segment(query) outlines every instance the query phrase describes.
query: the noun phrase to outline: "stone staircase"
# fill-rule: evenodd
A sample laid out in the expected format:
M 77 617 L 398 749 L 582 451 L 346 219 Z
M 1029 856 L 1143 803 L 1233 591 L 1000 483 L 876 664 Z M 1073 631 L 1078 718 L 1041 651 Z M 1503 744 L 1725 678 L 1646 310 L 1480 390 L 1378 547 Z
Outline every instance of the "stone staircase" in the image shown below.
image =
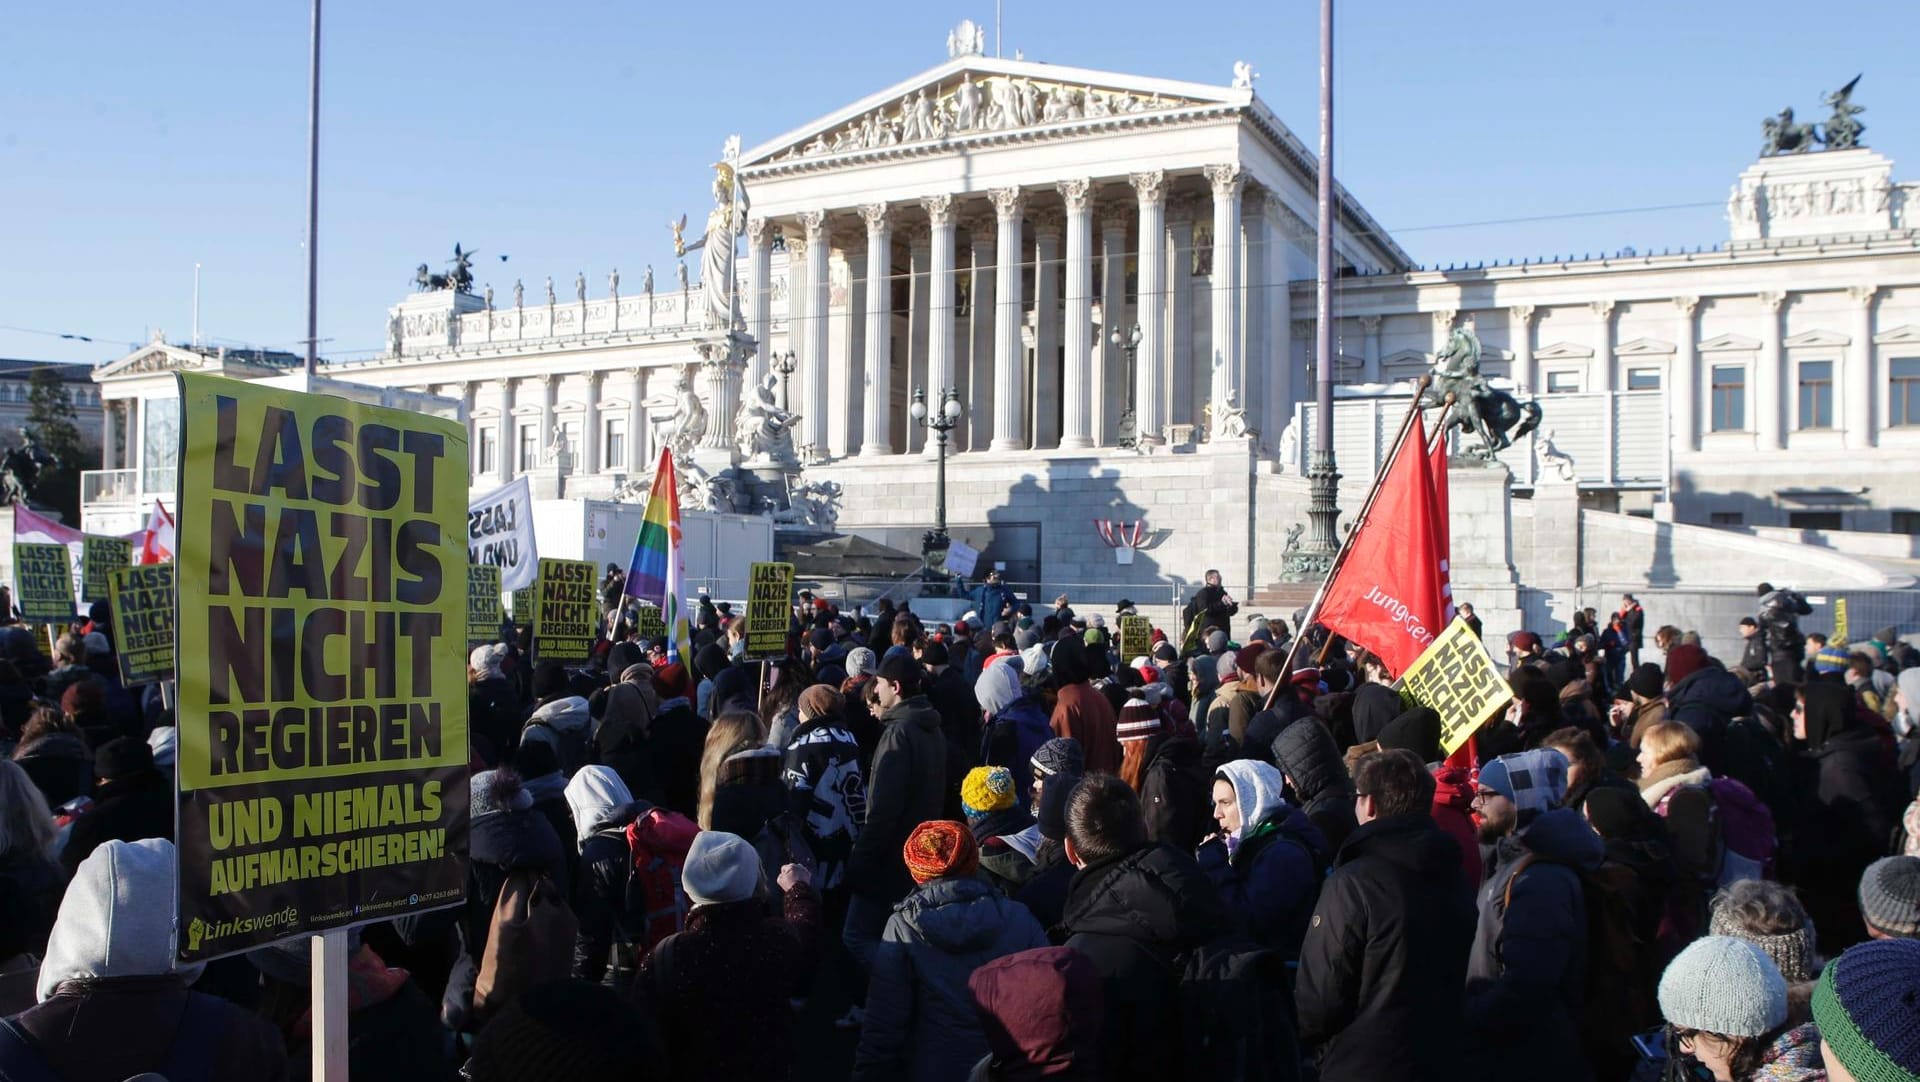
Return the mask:
M 1240 613 L 1243 617 L 1255 613 L 1287 620 L 1291 626 L 1295 612 L 1304 608 L 1310 604 L 1320 584 L 1312 582 L 1297 583 L 1275 583 L 1256 588 L 1242 601 Z

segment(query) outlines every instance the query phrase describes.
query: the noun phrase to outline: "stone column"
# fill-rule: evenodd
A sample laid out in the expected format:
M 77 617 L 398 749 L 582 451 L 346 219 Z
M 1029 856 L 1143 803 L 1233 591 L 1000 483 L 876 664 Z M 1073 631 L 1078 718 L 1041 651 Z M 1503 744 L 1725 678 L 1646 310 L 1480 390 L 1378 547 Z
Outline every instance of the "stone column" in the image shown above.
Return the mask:
M 600 373 L 596 371 L 589 371 L 584 374 L 585 386 L 585 399 L 583 412 L 581 460 L 576 466 L 575 473 L 596 474 L 603 472 L 603 464 L 600 460 L 600 422 L 599 409 Z
M 965 425 L 952 435 L 966 435 L 966 450 L 986 449 L 992 432 L 995 377 L 994 353 L 996 312 L 995 225 L 993 219 L 982 216 L 969 221 L 971 260 L 970 301 L 970 353 Z
M 1022 221 L 1025 209 L 1025 194 L 1017 187 L 992 189 L 988 194 L 995 210 L 997 225 L 997 247 L 1000 257 L 996 270 L 996 307 L 994 325 L 994 405 L 992 450 L 1001 451 L 1026 448 L 1020 327 L 1023 305 L 1020 259 L 1022 248 Z
M 1212 400 L 1216 419 L 1229 400 L 1238 408 L 1246 408 L 1241 330 L 1241 284 L 1240 197 L 1245 175 L 1237 164 L 1206 166 L 1204 171 L 1213 191 L 1212 317 L 1210 331 L 1212 350 Z
M 102 454 L 101 461 L 103 469 L 115 469 L 118 446 L 116 427 L 121 423 L 120 404 L 117 400 L 102 400 L 102 435 L 101 442 Z
M 1266 256 L 1265 340 L 1260 362 L 1266 371 L 1270 424 L 1269 443 L 1277 448 L 1286 426 L 1293 417 L 1293 367 L 1291 351 L 1291 302 L 1286 271 L 1287 243 L 1284 230 L 1287 213 L 1276 195 L 1270 192 L 1264 206 L 1268 229 Z
M 651 466 L 648 456 L 650 437 L 650 425 L 645 404 L 646 396 L 646 369 L 638 367 L 626 370 L 631 384 L 629 403 L 627 454 L 627 469 L 630 477 L 637 477 L 647 472 Z
M 1099 214 L 1102 237 L 1102 294 L 1103 324 L 1095 329 L 1098 367 L 1094 385 L 1096 391 L 1095 442 L 1101 446 L 1113 446 L 1117 440 L 1120 420 L 1128 400 L 1130 384 L 1125 353 L 1111 342 L 1111 334 L 1117 328 L 1128 328 L 1133 324 L 1126 311 L 1125 290 L 1125 271 L 1127 255 L 1127 207 L 1112 204 Z
M 1755 363 L 1756 369 L 1753 373 L 1756 450 L 1776 450 L 1785 447 L 1783 420 L 1784 390 L 1788 378 L 1782 358 L 1781 313 L 1787 295 L 1782 292 L 1763 292 L 1756 295 L 1763 312 L 1761 342 Z M 1711 374 L 1709 365 L 1706 382 L 1711 395 Z
M 542 409 L 538 421 L 538 446 L 536 450 L 536 462 L 544 461 L 552 444 L 556 420 L 555 413 L 558 386 L 556 376 L 552 373 L 541 373 L 535 377 L 541 386 Z
M 955 324 L 955 229 L 952 195 L 941 194 L 921 199 L 928 214 L 930 227 L 930 268 L 926 308 L 927 330 L 927 391 L 929 403 L 941 401 L 945 387 L 957 389 L 954 368 Z M 934 441 L 928 440 L 918 424 L 908 428 L 922 444 L 922 452 L 931 457 L 938 451 Z
M 1144 446 L 1164 443 L 1167 400 L 1166 259 L 1166 179 L 1163 169 L 1133 174 L 1129 179 L 1137 194 L 1139 251 L 1137 261 L 1136 320 L 1143 334 L 1135 357 L 1134 400 L 1139 444 Z M 1108 338 L 1117 330 L 1124 338 L 1131 329 L 1127 321 L 1109 319 Z M 1123 364 L 1124 352 L 1116 351 Z
M 825 409 L 829 417 L 826 448 L 836 457 L 859 453 L 864 440 L 866 308 L 868 289 L 864 229 L 833 236 L 830 269 L 831 282 L 828 315 L 828 390 Z
M 1035 265 L 1034 303 L 1035 323 L 1035 356 L 1030 407 L 1033 414 L 1032 445 L 1037 448 L 1057 446 L 1060 436 L 1060 425 L 1055 411 L 1060 401 L 1061 386 L 1059 305 L 1060 299 L 1059 274 L 1063 219 L 1057 211 L 1045 210 L 1035 214 L 1034 229 Z
M 1277 437 L 1284 422 L 1277 420 L 1267 395 L 1265 353 L 1268 326 L 1264 301 L 1269 291 L 1265 268 L 1268 239 L 1265 208 L 1266 191 L 1250 185 L 1244 193 L 1241 223 L 1244 287 L 1240 294 L 1243 328 L 1242 370 L 1244 374 L 1244 395 L 1250 432 L 1265 444 L 1267 436 Z
M 1845 362 L 1845 375 L 1842 381 L 1845 397 L 1838 421 L 1844 432 L 1845 446 L 1849 449 L 1866 449 L 1876 445 L 1877 419 L 1874 410 L 1874 391 L 1878 378 L 1875 371 L 1872 333 L 1874 301 L 1878 291 L 1877 285 L 1849 287 L 1850 342 Z
M 1380 346 L 1380 329 L 1383 317 L 1376 315 L 1358 317 L 1358 322 L 1362 335 L 1362 350 L 1363 366 L 1360 382 L 1371 384 L 1378 383 L 1382 380 Z
M 908 355 L 904 386 L 896 388 L 893 402 L 889 403 L 889 410 L 897 408 L 902 412 L 894 418 L 900 421 L 903 434 L 902 447 L 905 453 L 914 453 L 923 449 L 926 439 L 925 429 L 910 417 L 911 391 L 913 387 L 926 387 L 930 346 L 930 235 L 928 226 L 916 223 L 906 227 L 910 271 L 907 345 Z M 930 398 L 938 395 L 938 387 L 928 391 Z
M 1194 220 L 1199 198 L 1191 194 L 1170 195 L 1166 202 L 1167 262 L 1167 298 L 1170 382 L 1168 421 L 1174 424 L 1194 424 L 1198 422 L 1198 402 L 1206 395 L 1207 375 L 1194 365 L 1193 252 Z
M 1436 356 L 1445 350 L 1455 320 L 1458 314 L 1457 309 L 1432 310 L 1431 354 Z
M 497 479 L 502 485 L 512 480 L 517 469 L 518 437 L 517 420 L 513 415 L 516 402 L 515 381 L 509 377 L 498 380 L 499 416 Z
M 757 348 L 749 359 L 746 377 L 748 386 L 757 387 L 763 383 L 767 374 L 771 349 L 771 249 L 769 242 L 770 225 L 764 217 L 752 217 L 746 222 L 747 258 L 743 304 L 746 333 L 754 338 Z
M 1671 446 L 1673 450 L 1684 453 L 1697 450 L 1699 409 L 1697 399 L 1699 376 L 1696 351 L 1695 315 L 1699 301 L 1698 296 L 1678 296 L 1673 299 L 1677 317 L 1676 347 L 1666 379 L 1671 425 Z
M 827 304 L 829 283 L 827 263 L 826 215 L 825 211 L 805 211 L 798 216 L 804 231 L 806 290 L 800 323 L 800 363 L 805 374 L 805 395 L 801 406 L 804 434 L 800 442 L 818 455 L 826 454 L 828 433 L 826 410 L 828 398 Z
M 1538 388 L 1538 375 L 1534 360 L 1533 343 L 1533 322 L 1535 307 L 1531 305 L 1517 305 L 1509 308 L 1510 346 L 1514 354 L 1512 374 L 1520 390 L 1526 393 L 1534 393 Z
M 1610 392 L 1615 389 L 1614 332 L 1613 315 L 1616 303 L 1611 300 L 1599 300 L 1590 303 L 1590 308 L 1599 320 L 1598 338 L 1596 343 L 1590 391 Z
M 1092 344 L 1091 303 L 1092 276 L 1091 243 L 1092 222 L 1091 181 L 1087 179 L 1061 181 L 1057 186 L 1066 205 L 1066 256 L 1063 371 L 1062 376 L 1062 424 L 1059 445 L 1062 449 L 1083 449 L 1093 446 L 1091 431 Z
M 862 206 L 860 212 L 867 226 L 867 268 L 865 353 L 863 379 L 864 395 L 864 424 L 860 455 L 868 457 L 892 454 L 890 431 L 891 377 L 891 250 L 892 228 L 888 206 L 882 202 Z

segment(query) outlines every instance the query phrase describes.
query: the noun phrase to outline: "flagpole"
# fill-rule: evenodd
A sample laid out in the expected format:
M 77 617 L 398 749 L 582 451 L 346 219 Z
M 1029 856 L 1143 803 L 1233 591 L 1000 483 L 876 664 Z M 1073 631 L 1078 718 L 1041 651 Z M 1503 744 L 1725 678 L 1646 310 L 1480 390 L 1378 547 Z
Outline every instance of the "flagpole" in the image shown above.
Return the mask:
M 1420 401 L 1430 382 L 1430 376 L 1422 375 L 1416 383 L 1409 407 L 1402 420 L 1390 452 L 1377 470 L 1368 494 L 1352 527 L 1342 541 L 1329 572 L 1317 589 L 1290 646 L 1282 674 L 1292 673 L 1295 657 L 1323 602 L 1328 585 L 1337 578 L 1354 541 L 1366 524 L 1372 507 L 1388 470 L 1409 433 L 1414 419 L 1420 412 Z M 1263 704 L 1263 708 L 1270 708 L 1281 684 L 1277 683 Z

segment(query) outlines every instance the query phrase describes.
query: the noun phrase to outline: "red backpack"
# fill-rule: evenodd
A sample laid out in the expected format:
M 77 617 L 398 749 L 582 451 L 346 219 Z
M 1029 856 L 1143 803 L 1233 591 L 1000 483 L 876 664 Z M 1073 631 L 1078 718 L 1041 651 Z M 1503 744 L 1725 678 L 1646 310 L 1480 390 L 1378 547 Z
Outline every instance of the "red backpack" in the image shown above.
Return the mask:
M 665 808 L 653 807 L 628 825 L 625 832 L 633 862 L 626 893 L 627 912 L 642 917 L 642 955 L 667 937 L 684 929 L 690 904 L 681 884 L 682 868 L 692 842 L 700 830 L 696 822 Z

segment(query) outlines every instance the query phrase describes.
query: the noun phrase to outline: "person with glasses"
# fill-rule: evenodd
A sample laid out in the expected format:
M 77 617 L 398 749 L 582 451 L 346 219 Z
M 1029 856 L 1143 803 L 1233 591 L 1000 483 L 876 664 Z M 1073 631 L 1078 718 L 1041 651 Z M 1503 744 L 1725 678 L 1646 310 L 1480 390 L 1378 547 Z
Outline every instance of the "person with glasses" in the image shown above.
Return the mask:
M 1340 851 L 1315 907 L 1301 954 L 1295 994 L 1302 1047 L 1320 1049 L 1319 1069 L 1322 1082 L 1394 1078 L 1416 1080 L 1454 1077 L 1460 1066 L 1462 1018 L 1460 996 L 1475 926 L 1472 890 L 1461 877 L 1461 846 L 1436 825 L 1430 812 L 1436 782 L 1415 752 L 1397 748 L 1365 755 L 1355 765 L 1352 809 L 1357 825 Z
M 1813 1082 L 1826 1077 L 1820 1052 L 1820 1033 L 1810 1021 L 1790 1019 L 1788 987 L 1772 958 L 1752 942 L 1729 936 L 1709 936 L 1694 941 L 1669 964 L 1660 981 L 1657 998 L 1668 1027 L 1668 1053 L 1694 1075 L 1722 1082 L 1783 1079 Z
M 1484 1082 L 1538 1078 L 1546 1065 L 1559 1080 L 1590 1079 L 1591 1066 L 1582 1054 L 1577 1019 L 1583 1000 L 1588 964 L 1588 921 L 1581 874 L 1600 867 L 1605 845 L 1578 812 L 1559 806 L 1566 794 L 1568 762 L 1558 750 L 1541 748 L 1497 757 L 1482 768 L 1474 797 L 1482 841 L 1493 845 L 1493 869 L 1479 896 L 1477 926 L 1468 966 L 1465 1003 L 1468 1075 Z

